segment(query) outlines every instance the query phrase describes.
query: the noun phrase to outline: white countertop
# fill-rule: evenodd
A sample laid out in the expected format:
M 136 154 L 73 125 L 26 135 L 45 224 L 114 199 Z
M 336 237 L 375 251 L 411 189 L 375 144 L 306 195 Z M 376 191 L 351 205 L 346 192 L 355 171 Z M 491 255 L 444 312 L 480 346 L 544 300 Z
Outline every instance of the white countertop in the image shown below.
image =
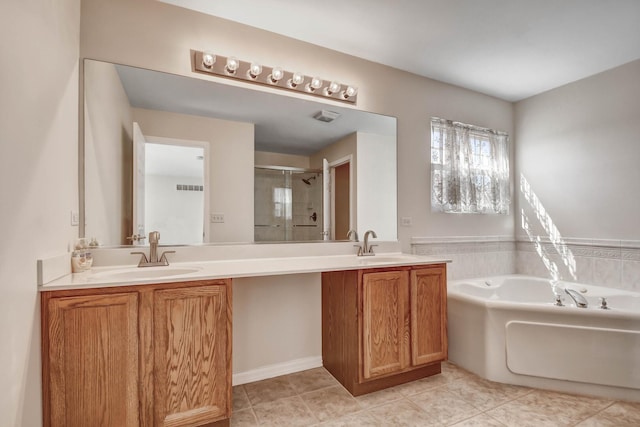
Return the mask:
M 105 267 L 95 267 L 89 272 L 69 274 L 39 287 L 39 291 L 109 287 L 131 285 L 178 282 L 212 279 L 268 276 L 279 275 L 362 269 L 398 266 L 439 264 L 451 261 L 447 259 L 398 253 L 381 253 L 373 256 L 360 257 L 353 255 L 332 255 L 297 257 L 263 258 L 252 258 L 228 260 L 172 263 L 168 266 L 139 268 L 134 265 L 125 265 Z

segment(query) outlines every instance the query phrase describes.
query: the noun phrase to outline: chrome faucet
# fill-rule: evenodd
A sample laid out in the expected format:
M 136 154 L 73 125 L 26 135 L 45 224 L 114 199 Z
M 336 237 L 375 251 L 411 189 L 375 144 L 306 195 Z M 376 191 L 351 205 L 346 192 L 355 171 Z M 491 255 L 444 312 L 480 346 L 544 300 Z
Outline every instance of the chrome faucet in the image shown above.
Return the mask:
M 149 259 L 144 252 L 131 252 L 131 254 L 137 254 L 142 256 L 138 264 L 138 267 L 163 266 L 168 266 L 169 264 L 165 254 L 174 253 L 176 251 L 164 251 L 158 260 L 158 245 L 160 238 L 160 233 L 157 231 L 153 231 L 149 233 L 149 242 L 150 246 Z
M 357 231 L 354 229 L 350 229 L 347 234 L 347 239 L 349 239 L 351 241 L 357 242 L 359 241 Z
M 565 292 L 571 297 L 576 305 L 576 307 L 582 308 L 586 308 L 588 307 L 588 303 L 586 299 L 576 291 L 572 289 L 566 288 L 565 287 Z
M 374 256 L 373 247 L 378 245 L 369 245 L 369 236 L 372 236 L 373 238 L 377 238 L 376 234 L 373 230 L 369 230 L 365 232 L 363 246 L 355 245 L 358 249 L 357 256 Z

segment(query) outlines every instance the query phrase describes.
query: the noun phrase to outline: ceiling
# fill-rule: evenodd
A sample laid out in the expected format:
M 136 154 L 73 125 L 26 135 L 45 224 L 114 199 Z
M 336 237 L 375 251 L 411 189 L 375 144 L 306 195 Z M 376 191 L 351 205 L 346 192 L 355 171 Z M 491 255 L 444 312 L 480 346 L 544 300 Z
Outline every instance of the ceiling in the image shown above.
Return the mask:
M 354 109 L 324 104 L 317 102 L 204 80 L 122 65 L 114 65 L 132 107 L 164 111 L 250 123 L 254 123 L 255 150 L 308 156 L 354 132 L 362 132 L 396 137 L 396 118 Z M 313 118 L 315 114 L 327 108 L 339 114 L 338 118 L 328 124 Z M 105 64 L 98 61 L 86 60 L 101 64 Z
M 168 3 L 188 8 L 280 34 L 507 100 L 517 101 L 640 58 L 640 0 L 325 0 L 321 1 L 261 0 L 160 0 Z

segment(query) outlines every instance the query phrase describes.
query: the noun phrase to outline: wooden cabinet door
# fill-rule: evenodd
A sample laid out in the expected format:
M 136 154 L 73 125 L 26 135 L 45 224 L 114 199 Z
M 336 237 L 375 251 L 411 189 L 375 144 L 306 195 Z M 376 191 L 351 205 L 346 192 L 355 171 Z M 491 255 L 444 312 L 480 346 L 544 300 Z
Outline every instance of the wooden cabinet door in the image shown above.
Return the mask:
M 63 297 L 49 299 L 46 307 L 48 320 L 44 334 L 48 347 L 48 359 L 43 378 L 45 383 L 42 387 L 49 387 L 45 394 L 48 398 L 49 417 L 45 421 L 45 425 L 66 427 L 105 426 L 139 426 L 138 353 L 138 293 L 124 293 L 120 294 Z
M 153 322 L 155 343 L 154 360 L 155 426 L 189 426 L 206 424 L 230 417 L 231 408 L 231 289 L 227 282 L 223 281 L 219 284 L 154 291 L 154 317 Z
M 408 271 L 392 271 L 386 272 L 364 273 L 362 283 L 362 350 L 363 376 L 365 380 L 400 371 L 408 367 L 410 362 L 409 347 L 408 305 L 409 301 L 408 276 Z
M 447 304 L 446 291 L 446 267 L 441 266 L 411 270 L 411 350 L 412 366 L 426 364 L 447 359 L 447 330 L 446 323 L 447 313 L 446 308 Z

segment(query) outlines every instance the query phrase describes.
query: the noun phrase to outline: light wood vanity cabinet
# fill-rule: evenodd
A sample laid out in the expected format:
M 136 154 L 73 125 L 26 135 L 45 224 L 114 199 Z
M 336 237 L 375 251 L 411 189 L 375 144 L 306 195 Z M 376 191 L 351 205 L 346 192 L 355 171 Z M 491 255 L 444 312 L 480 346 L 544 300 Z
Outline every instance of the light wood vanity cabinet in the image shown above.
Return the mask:
M 447 359 L 446 314 L 446 266 L 441 264 L 427 266 L 401 267 L 322 273 L 323 365 L 354 395 L 360 395 L 441 372 L 439 362 Z
M 79 290 L 42 292 L 43 409 L 45 426 L 223 426 L 228 425 L 231 410 L 231 280 L 213 280 L 206 281 Z
M 138 336 L 138 293 L 131 292 L 106 295 L 70 296 L 49 299 L 47 304 L 43 304 L 43 311 L 47 311 L 47 328 L 42 331 L 48 342 L 48 354 L 42 354 L 48 374 L 43 380 L 43 386 L 48 385 L 48 391 L 45 395 L 45 409 L 49 412 L 44 425 L 59 426 L 106 425 L 137 426 L 139 409 L 138 392 L 139 373 L 138 364 L 139 341 Z
M 156 425 L 169 426 L 201 425 L 213 421 L 230 417 L 231 389 L 230 365 L 231 353 L 230 332 L 231 317 L 230 304 L 227 300 L 227 286 L 222 285 L 160 290 L 154 293 L 154 317 L 155 413 Z

